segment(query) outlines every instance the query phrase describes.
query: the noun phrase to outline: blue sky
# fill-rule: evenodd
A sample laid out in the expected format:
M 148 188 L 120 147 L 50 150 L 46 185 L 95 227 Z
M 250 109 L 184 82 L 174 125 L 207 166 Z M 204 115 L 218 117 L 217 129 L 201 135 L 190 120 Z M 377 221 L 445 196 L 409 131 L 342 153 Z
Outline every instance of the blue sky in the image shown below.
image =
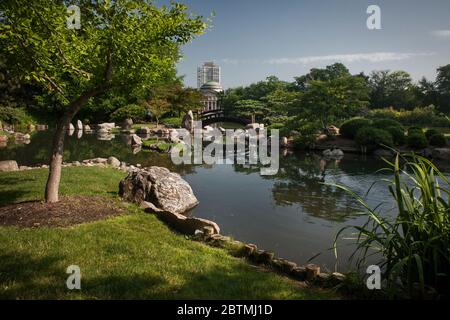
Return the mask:
M 189 5 L 191 11 L 208 17 L 214 10 L 213 23 L 205 33 L 183 48 L 184 57 L 178 66 L 179 75 L 185 75 L 185 85 L 196 87 L 196 67 L 206 61 L 214 61 L 222 67 L 222 83 L 225 88 L 249 84 L 263 79 L 272 74 L 283 80 L 292 81 L 293 77 L 304 74 L 313 67 L 322 67 L 338 61 L 342 62 L 354 73 L 388 69 L 393 70 L 406 70 L 417 80 L 424 76 L 434 80 L 436 73 L 436 68 L 450 63 L 450 0 L 432 0 L 426 1 L 406 0 L 373 1 L 359 0 L 180 0 Z M 367 15 L 366 10 L 369 5 L 378 5 L 381 9 L 382 30 L 369 30 L 366 26 Z

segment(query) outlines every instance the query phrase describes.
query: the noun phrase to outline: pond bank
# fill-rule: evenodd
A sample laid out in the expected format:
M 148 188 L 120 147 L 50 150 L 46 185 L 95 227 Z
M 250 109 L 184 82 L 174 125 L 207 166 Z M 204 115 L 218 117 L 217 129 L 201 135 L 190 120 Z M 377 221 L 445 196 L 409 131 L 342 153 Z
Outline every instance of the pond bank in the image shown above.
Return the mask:
M 81 298 L 100 299 L 240 299 L 331 299 L 340 297 L 331 292 L 313 287 L 301 286 L 297 282 L 251 265 L 242 260 L 230 256 L 225 250 L 211 247 L 192 241 L 186 241 L 184 236 L 170 231 L 156 216 L 146 214 L 135 205 L 129 204 L 127 214 L 109 219 L 68 228 L 19 229 L 8 227 L 0 227 L 0 270 L 3 274 L 0 294 L 2 298 L 22 298 L 75 299 Z M 126 175 L 122 171 L 106 168 L 81 166 L 63 168 L 61 191 L 63 195 L 85 194 L 116 198 L 118 182 Z M 47 170 L 37 169 L 0 174 L 0 183 L 1 204 L 42 199 Z M 79 265 L 83 274 L 81 291 L 70 291 L 65 288 L 67 266 L 75 263 Z M 95 259 L 91 258 L 95 251 Z

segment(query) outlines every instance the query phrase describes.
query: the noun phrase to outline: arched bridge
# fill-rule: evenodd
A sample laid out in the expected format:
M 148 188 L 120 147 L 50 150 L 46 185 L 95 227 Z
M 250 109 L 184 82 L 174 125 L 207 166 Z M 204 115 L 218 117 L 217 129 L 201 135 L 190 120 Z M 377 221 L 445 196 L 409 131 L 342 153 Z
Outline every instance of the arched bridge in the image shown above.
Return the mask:
M 249 119 L 227 115 L 226 115 L 222 109 L 215 109 L 217 110 L 213 110 L 203 111 L 198 114 L 203 126 L 210 125 L 214 123 L 221 122 L 233 122 L 238 123 L 244 125 L 251 123 L 251 120 Z

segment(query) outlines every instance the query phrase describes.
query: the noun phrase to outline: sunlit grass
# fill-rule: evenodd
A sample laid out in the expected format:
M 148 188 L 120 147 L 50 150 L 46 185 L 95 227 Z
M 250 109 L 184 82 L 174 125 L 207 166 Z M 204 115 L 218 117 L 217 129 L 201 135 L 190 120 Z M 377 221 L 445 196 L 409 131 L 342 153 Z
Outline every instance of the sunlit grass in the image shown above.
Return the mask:
M 0 298 L 17 299 L 205 299 L 322 299 L 337 298 L 333 293 L 313 288 L 301 288 L 297 282 L 251 265 L 244 260 L 229 256 L 225 250 L 211 247 L 187 239 L 182 235 L 172 231 L 153 215 L 146 214 L 135 205 L 129 203 L 127 215 L 66 228 L 19 229 L 15 227 L 0 227 Z M 125 173 L 109 168 L 70 167 L 64 168 L 61 189 L 62 195 L 83 194 L 117 197 L 118 183 Z M 20 172 L 0 174 L 0 198 L 2 204 L 27 200 L 43 200 L 43 188 L 48 171 L 39 169 Z M 81 290 L 69 291 L 66 286 L 66 268 L 70 265 L 79 265 L 82 274 Z

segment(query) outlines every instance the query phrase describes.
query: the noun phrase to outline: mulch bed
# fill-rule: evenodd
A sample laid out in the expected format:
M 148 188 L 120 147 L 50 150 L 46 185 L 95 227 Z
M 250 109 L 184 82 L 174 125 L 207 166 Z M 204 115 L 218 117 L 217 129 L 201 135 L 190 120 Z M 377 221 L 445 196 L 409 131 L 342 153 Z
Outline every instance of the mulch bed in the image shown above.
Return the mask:
M 124 206 L 120 201 L 109 198 L 94 196 L 78 196 L 71 196 L 61 197 L 59 202 L 55 203 L 46 203 L 34 201 L 18 203 L 0 207 L 0 225 L 7 226 L 16 226 L 28 228 L 49 227 L 64 227 L 92 221 L 101 220 L 106 218 L 123 214 L 126 212 Z

